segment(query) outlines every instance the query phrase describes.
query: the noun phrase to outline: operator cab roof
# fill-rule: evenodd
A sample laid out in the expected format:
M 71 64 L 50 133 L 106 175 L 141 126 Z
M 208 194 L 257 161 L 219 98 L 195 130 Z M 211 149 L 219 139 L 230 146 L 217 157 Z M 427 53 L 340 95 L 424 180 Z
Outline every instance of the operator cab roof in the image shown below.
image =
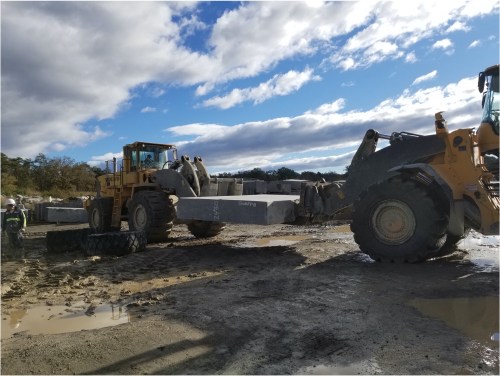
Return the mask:
M 148 147 L 156 147 L 164 149 L 176 149 L 176 146 L 172 144 L 163 144 L 137 141 L 130 144 L 125 145 L 124 147 L 127 147 L 135 149 L 140 149 Z

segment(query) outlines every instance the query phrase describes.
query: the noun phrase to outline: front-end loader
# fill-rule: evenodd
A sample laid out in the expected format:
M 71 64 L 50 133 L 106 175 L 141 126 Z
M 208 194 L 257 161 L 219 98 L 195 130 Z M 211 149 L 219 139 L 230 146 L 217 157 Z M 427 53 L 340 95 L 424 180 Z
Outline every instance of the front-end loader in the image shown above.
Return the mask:
M 299 208 L 302 216 L 317 217 L 321 220 L 339 217 L 350 218 L 354 238 L 361 250 L 375 260 L 393 262 L 417 262 L 446 255 L 454 251 L 453 246 L 466 235 L 469 229 L 473 229 L 485 235 L 499 235 L 499 193 L 498 170 L 500 94 L 499 89 L 499 65 L 493 65 L 479 74 L 478 87 L 483 96 L 483 114 L 479 129 L 460 129 L 450 132 L 441 113 L 435 113 L 435 134 L 424 136 L 406 132 L 396 132 L 389 135 L 383 135 L 372 129 L 368 130 L 350 165 L 346 182 L 326 183 L 309 183 L 302 189 Z M 389 146 L 376 151 L 378 139 L 389 139 Z
M 129 231 L 144 232 L 148 243 L 165 241 L 171 232 L 176 214 L 175 204 L 180 197 L 192 197 L 242 194 L 242 182 L 237 179 L 211 178 L 201 157 L 195 157 L 192 162 L 186 154 L 178 158 L 176 145 L 145 142 L 135 142 L 123 146 L 123 163 L 118 167 L 116 157 L 112 162 L 112 172 L 108 161 L 106 167 L 107 173 L 96 179 L 96 196 L 87 203 L 90 229 L 96 233 L 106 233 L 120 230 L 122 221 L 128 221 Z M 191 233 L 197 237 L 213 237 L 220 233 L 224 227 L 224 223 L 217 221 L 208 221 L 192 220 L 185 221 Z

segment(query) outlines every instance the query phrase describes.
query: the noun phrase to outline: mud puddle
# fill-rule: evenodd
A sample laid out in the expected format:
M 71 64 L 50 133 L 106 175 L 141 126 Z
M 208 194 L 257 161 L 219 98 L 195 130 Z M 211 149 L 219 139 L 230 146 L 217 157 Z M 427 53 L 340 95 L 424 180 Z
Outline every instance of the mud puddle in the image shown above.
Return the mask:
M 270 236 L 254 239 L 251 241 L 246 241 L 239 244 L 239 246 L 246 247 L 265 247 L 288 246 L 294 245 L 302 241 L 314 240 L 319 241 L 327 241 L 329 238 L 329 234 L 333 235 L 336 238 L 352 238 L 352 233 L 349 225 L 343 225 L 339 226 L 333 226 L 326 229 L 326 235 L 292 235 Z
M 498 348 L 499 344 L 498 340 L 499 324 L 499 300 L 498 296 L 487 296 L 485 297 L 459 298 L 435 299 L 422 299 L 418 298 L 410 301 L 409 305 L 415 308 L 426 316 L 434 318 L 443 321 L 449 326 L 460 331 L 470 338 L 479 342 L 489 347 L 494 347 Z
M 29 309 L 15 310 L 7 314 L 2 313 L 1 338 L 5 339 L 22 332 L 29 334 L 56 334 L 95 329 L 127 323 L 131 321 L 130 316 L 125 308 L 117 305 L 104 304 L 94 307 L 82 302 L 69 307 L 64 305 L 58 306 L 37 306 Z

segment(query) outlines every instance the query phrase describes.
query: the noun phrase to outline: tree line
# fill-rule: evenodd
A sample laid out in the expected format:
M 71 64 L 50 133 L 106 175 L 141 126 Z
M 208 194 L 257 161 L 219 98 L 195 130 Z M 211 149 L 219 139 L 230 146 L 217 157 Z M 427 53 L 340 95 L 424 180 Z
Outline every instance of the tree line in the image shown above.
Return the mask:
M 17 194 L 24 195 L 42 195 L 60 197 L 67 197 L 80 194 L 87 194 L 95 191 L 95 177 L 104 173 L 100 168 L 90 166 L 86 163 L 78 162 L 68 157 L 58 157 L 50 158 L 42 154 L 38 154 L 34 159 L 10 158 L 1 152 L 1 190 L 3 195 L 10 196 Z
M 259 168 L 255 168 L 251 170 L 240 171 L 234 174 L 228 173 L 223 173 L 216 175 L 219 177 L 226 177 L 239 178 L 254 179 L 268 181 L 275 181 L 280 180 L 295 179 L 313 181 L 318 181 L 323 179 L 326 181 L 333 181 L 342 180 L 347 177 L 347 173 L 341 174 L 334 172 L 325 172 L 327 173 L 307 171 L 299 173 L 291 169 L 282 166 L 280 169 L 265 171 Z
M 91 194 L 95 192 L 95 178 L 105 173 L 101 168 L 90 166 L 86 163 L 76 161 L 68 157 L 56 157 L 50 158 L 43 154 L 38 154 L 34 159 L 10 158 L 1 152 L 1 190 L 3 195 L 12 196 L 17 194 L 26 195 L 37 195 L 63 197 L 85 194 Z M 323 179 L 327 181 L 343 180 L 347 175 L 333 172 L 324 173 L 308 171 L 300 173 L 286 167 L 282 167 L 276 170 L 265 171 L 259 168 L 233 173 L 222 173 L 215 176 L 222 177 L 242 178 L 269 181 L 292 179 L 315 181 Z

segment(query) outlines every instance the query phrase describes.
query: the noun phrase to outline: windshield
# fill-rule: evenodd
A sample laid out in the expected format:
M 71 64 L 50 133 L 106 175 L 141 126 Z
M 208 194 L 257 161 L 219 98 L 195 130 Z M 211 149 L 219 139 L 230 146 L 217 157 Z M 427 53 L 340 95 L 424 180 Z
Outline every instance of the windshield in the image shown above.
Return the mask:
M 168 160 L 168 154 L 167 149 L 156 147 L 151 146 L 144 149 L 139 152 L 139 157 L 143 168 L 148 168 L 161 169 L 165 165 Z
M 499 81 L 499 75 L 488 77 L 487 86 L 487 90 L 484 96 L 484 100 L 482 122 L 486 122 L 491 123 L 496 134 L 499 134 L 499 124 L 500 104 Z

